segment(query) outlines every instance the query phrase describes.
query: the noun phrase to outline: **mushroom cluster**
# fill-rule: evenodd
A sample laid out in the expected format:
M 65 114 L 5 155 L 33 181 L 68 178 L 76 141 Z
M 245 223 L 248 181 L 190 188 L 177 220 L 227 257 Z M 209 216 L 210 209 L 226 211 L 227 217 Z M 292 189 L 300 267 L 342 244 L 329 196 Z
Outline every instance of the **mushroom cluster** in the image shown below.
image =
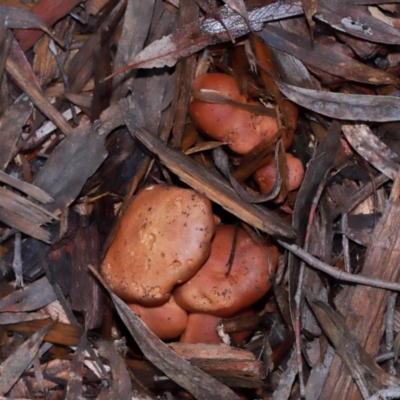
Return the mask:
M 124 215 L 114 239 L 107 252 L 102 265 L 102 275 L 110 287 L 146 324 L 161 339 L 174 339 L 182 335 L 182 341 L 189 343 L 210 343 L 221 342 L 215 332 L 215 327 L 220 319 L 255 312 L 248 308 L 264 296 L 270 288 L 270 277 L 277 266 L 278 252 L 276 246 L 256 244 L 244 229 L 230 225 L 216 226 L 210 201 L 193 190 L 158 183 L 140 191 Z
M 195 97 L 190 104 L 189 112 L 193 122 L 201 132 L 214 139 L 228 144 L 229 149 L 240 155 L 246 154 L 262 142 L 272 140 L 279 130 L 277 118 L 266 115 L 258 115 L 247 109 L 238 107 L 238 105 L 257 105 L 261 107 L 261 103 L 250 101 L 242 94 L 236 81 L 233 77 L 223 73 L 207 73 L 196 78 L 192 88 L 194 94 L 214 92 L 234 103 L 226 102 L 219 103 L 203 101 Z M 276 168 L 275 163 L 273 159 L 258 170 L 253 177 L 258 186 L 261 193 L 267 193 L 274 186 L 276 178 Z M 298 189 L 304 176 L 304 170 L 302 162 L 289 153 L 287 159 L 287 179 L 286 186 L 289 191 Z M 292 145 L 294 130 L 297 124 L 298 111 L 296 105 L 288 101 L 285 105 L 290 111 L 291 119 L 288 124 L 292 128 L 283 132 L 283 145 L 286 150 Z M 276 200 L 283 201 L 282 195 L 278 195 Z

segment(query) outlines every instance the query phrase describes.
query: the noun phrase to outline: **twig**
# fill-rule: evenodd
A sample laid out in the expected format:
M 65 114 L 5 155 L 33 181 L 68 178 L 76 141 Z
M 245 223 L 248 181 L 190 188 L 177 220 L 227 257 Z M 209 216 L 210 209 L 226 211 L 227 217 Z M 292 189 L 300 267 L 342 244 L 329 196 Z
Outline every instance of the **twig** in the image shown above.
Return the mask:
M 14 256 L 12 266 L 13 269 L 15 274 L 16 285 L 19 289 L 24 287 L 23 277 L 22 266 L 22 245 L 21 247 L 22 240 L 20 231 L 15 233 L 14 246 Z
M 388 297 L 387 303 L 386 318 L 386 348 L 387 352 L 391 352 L 393 350 L 394 334 L 394 315 L 396 299 L 397 295 L 395 294 Z M 392 357 L 389 361 L 389 373 L 394 376 L 396 375 L 396 370 L 394 366 L 394 360 Z
M 338 269 L 316 258 L 295 244 L 291 244 L 279 239 L 276 240 L 281 246 L 290 251 L 295 255 L 306 262 L 310 266 L 329 275 L 334 278 L 341 281 L 350 282 L 363 285 L 380 288 L 393 291 L 400 291 L 400 283 L 394 282 L 390 282 L 377 279 L 374 279 L 358 275 L 351 274 Z
M 342 239 L 343 254 L 345 270 L 348 273 L 352 272 L 351 271 L 350 261 L 349 248 L 349 241 L 346 235 L 346 233 L 348 229 L 348 217 L 347 213 L 343 213 L 342 216 L 341 221 Z
M 303 399 L 306 396 L 302 364 L 301 343 L 301 320 L 300 322 L 301 314 L 301 298 L 305 266 L 304 259 L 300 265 L 298 283 L 294 299 L 295 301 L 295 321 L 294 325 L 295 335 L 295 342 L 297 357 L 297 363 L 299 379 L 300 395 Z M 326 176 L 329 171 L 327 171 L 324 179 L 320 183 L 313 199 L 309 215 L 304 243 L 304 250 L 308 251 L 311 238 L 311 230 L 315 219 L 316 211 L 321 195 L 326 183 Z

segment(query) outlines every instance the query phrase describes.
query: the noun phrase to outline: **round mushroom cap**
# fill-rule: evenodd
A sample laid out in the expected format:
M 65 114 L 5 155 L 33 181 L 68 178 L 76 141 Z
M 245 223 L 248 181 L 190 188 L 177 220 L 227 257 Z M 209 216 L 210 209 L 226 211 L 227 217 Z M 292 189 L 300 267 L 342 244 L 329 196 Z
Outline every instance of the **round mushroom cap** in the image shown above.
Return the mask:
M 264 194 L 268 192 L 272 189 L 275 184 L 276 178 L 276 167 L 274 157 L 269 162 L 265 164 L 254 173 L 253 177 L 256 183 L 258 184 L 260 192 Z M 298 189 L 300 186 L 304 177 L 304 168 L 301 160 L 295 157 L 291 153 L 286 153 L 287 169 L 287 187 L 288 191 L 292 191 Z
M 195 125 L 203 132 L 210 137 L 218 141 L 227 142 L 229 147 L 238 154 L 246 154 L 255 146 L 263 140 L 269 140 L 278 130 L 278 125 L 276 119 L 272 117 L 263 115 L 258 115 L 228 104 L 209 103 L 195 99 L 190 103 L 189 112 L 191 117 Z M 211 73 L 199 76 L 194 82 L 193 87 L 193 92 L 203 89 L 215 90 L 232 100 L 246 104 L 255 104 L 260 105 L 260 103 L 250 102 L 241 94 L 238 86 L 234 78 L 226 74 L 218 73 Z
M 156 307 L 146 307 L 136 304 L 128 304 L 131 310 L 141 318 L 141 319 L 153 333 L 163 340 L 167 340 L 176 338 L 180 336 L 186 328 L 188 317 L 187 312 L 177 305 L 172 295 L 166 303 Z
M 129 207 L 122 219 L 115 237 L 108 250 L 102 265 L 102 275 L 115 294 L 128 303 L 135 303 L 147 306 L 155 306 L 163 304 L 168 300 L 175 285 L 186 281 L 193 276 L 203 264 L 210 254 L 211 242 L 215 230 L 215 226 L 211 203 L 208 199 L 193 190 L 181 188 L 164 184 L 158 184 L 146 188 L 139 193 Z
M 212 244 L 210 256 L 201 269 L 189 280 L 175 289 L 174 294 L 176 302 L 184 309 L 189 312 L 209 313 L 216 316 L 227 317 L 244 308 L 250 306 L 266 294 L 270 287 L 270 277 L 275 271 L 278 258 L 278 251 L 276 247 L 271 245 L 265 245 L 261 246 L 253 241 L 246 231 L 240 228 L 238 232 L 234 256 L 230 271 L 227 277 L 228 268 L 227 264 L 231 250 L 234 236 L 235 226 L 231 225 L 217 227 Z

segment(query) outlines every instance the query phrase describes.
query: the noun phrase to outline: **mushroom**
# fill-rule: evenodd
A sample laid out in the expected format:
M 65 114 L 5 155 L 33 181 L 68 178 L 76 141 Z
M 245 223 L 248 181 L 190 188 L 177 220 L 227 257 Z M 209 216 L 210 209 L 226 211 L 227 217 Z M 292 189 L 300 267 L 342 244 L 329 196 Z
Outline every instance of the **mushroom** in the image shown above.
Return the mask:
M 270 278 L 276 268 L 278 257 L 278 251 L 276 247 L 271 245 L 260 245 L 254 242 L 243 228 L 238 229 L 234 255 L 231 267 L 227 266 L 235 233 L 235 226 L 231 225 L 217 227 L 212 243 L 210 256 L 200 270 L 187 282 L 175 288 L 174 294 L 176 302 L 184 309 L 189 312 L 195 312 L 206 313 L 221 317 L 228 317 L 242 309 L 253 304 L 266 294 L 270 287 Z
M 211 203 L 208 199 L 191 189 L 185 189 L 164 184 L 158 184 L 146 188 L 137 195 L 122 218 L 114 239 L 107 252 L 103 262 L 101 271 L 104 278 L 116 295 L 128 303 L 135 303 L 146 306 L 157 306 L 167 302 L 175 285 L 182 283 L 191 278 L 203 264 L 210 254 L 211 242 L 215 230 L 215 226 Z
M 265 164 L 260 168 L 253 174 L 253 178 L 258 185 L 259 189 L 262 194 L 267 193 L 274 187 L 276 179 L 276 167 L 275 160 L 272 158 L 269 162 Z M 292 191 L 298 189 L 300 186 L 304 177 L 304 168 L 302 162 L 291 154 L 286 152 L 287 175 L 287 179 L 286 186 L 288 191 Z M 275 201 L 279 202 L 283 200 L 281 193 L 276 197 Z
M 224 343 L 216 330 L 217 326 L 222 319 L 221 317 L 202 313 L 189 313 L 186 327 L 179 341 L 183 343 L 198 344 L 198 343 L 217 344 Z M 232 337 L 236 344 L 241 344 L 253 331 L 244 331 L 232 334 Z M 247 308 L 232 315 L 231 317 L 242 317 L 254 314 L 254 310 L 251 308 Z
M 166 303 L 156 307 L 146 307 L 136 304 L 128 304 L 129 308 L 136 314 L 138 315 L 151 331 L 161 339 L 166 340 L 177 338 L 182 334 L 186 327 L 188 318 L 187 312 L 177 305 L 172 295 Z
M 195 125 L 204 133 L 216 140 L 229 143 L 230 149 L 239 154 L 246 154 L 263 140 L 269 141 L 278 130 L 278 124 L 276 118 L 266 115 L 257 115 L 251 112 L 231 104 L 221 103 L 209 103 L 205 101 L 194 99 L 191 103 L 189 109 L 190 115 Z M 206 89 L 216 91 L 230 100 L 245 105 L 255 105 L 262 106 L 259 102 L 247 101 L 246 97 L 240 93 L 239 87 L 234 78 L 226 74 L 220 73 L 210 73 L 199 76 L 194 82 L 193 87 L 193 93 Z M 283 142 L 286 149 L 291 145 L 293 138 L 293 134 L 286 134 L 284 131 Z M 297 113 L 293 111 L 292 118 L 296 121 L 291 121 L 291 125 L 295 126 L 297 123 Z M 291 132 L 294 131 L 291 127 Z

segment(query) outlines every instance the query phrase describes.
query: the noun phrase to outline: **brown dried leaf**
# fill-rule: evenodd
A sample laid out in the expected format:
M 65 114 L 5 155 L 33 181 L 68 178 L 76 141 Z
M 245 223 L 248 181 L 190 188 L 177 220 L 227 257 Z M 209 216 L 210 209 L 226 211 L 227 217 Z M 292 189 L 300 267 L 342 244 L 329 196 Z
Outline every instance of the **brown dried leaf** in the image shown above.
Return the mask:
M 0 313 L 7 312 L 24 312 L 37 310 L 49 304 L 57 299 L 56 295 L 51 285 L 46 277 L 44 277 L 24 287 L 24 290 L 18 290 L 5 297 L 0 300 Z
M 400 107 L 400 98 L 392 96 L 360 95 L 345 94 L 312 90 L 288 85 L 276 78 L 274 78 L 280 90 L 291 100 L 297 104 L 302 106 L 315 112 L 332 118 L 348 120 L 383 122 L 396 121 L 400 120 L 400 115 L 398 111 Z
M 38 351 L 43 339 L 54 324 L 48 324 L 35 333 L 27 340 L 13 353 L 0 365 L 0 394 L 3 395 L 8 392 L 33 360 Z
M 46 192 L 54 198 L 54 202 L 47 205 L 46 208 L 52 212 L 61 211 L 75 200 L 86 181 L 97 169 L 107 156 L 104 144 L 106 136 L 104 132 L 98 133 L 101 126 L 100 121 L 93 124 L 84 124 L 73 130 L 71 134 L 55 149 L 36 177 L 34 184 Z
M 108 389 L 103 389 L 101 394 L 98 397 L 99 400 L 116 399 L 132 399 L 132 392 L 131 379 L 124 362 L 117 352 L 114 346 L 109 341 L 101 340 L 96 343 L 98 347 L 98 351 L 99 355 L 107 360 L 109 365 L 112 376 L 112 387 Z
M 184 152 L 187 155 L 194 154 L 196 153 L 214 149 L 222 146 L 228 144 L 228 143 L 221 142 L 217 141 L 208 141 L 206 142 L 201 142 L 190 148 Z
M 33 106 L 30 100 L 25 95 L 21 95 L 0 119 L 0 140 L 1 144 L 0 159 L 0 170 L 5 170 L 5 169 L 14 155 L 16 145 L 20 136 L 22 127 L 23 127 L 33 110 Z
M 371 84 L 398 84 L 399 80 L 395 75 L 381 70 L 370 67 L 358 61 L 343 54 L 339 53 L 316 42 L 312 43 L 300 36 L 278 27 L 267 24 L 262 31 L 258 35 L 272 47 L 290 54 L 305 63 L 309 65 L 327 72 L 333 75 L 345 78 L 347 80 L 351 80 Z
M 307 295 L 307 299 L 324 331 L 334 346 L 337 353 L 339 354 L 359 388 L 364 398 L 367 398 L 378 390 L 385 388 L 396 387 L 400 386 L 400 379 L 390 375 L 378 366 L 372 357 L 363 349 L 354 333 L 347 326 L 345 320 L 341 316 L 331 309 L 329 305 L 318 300 L 309 292 Z
M 258 115 L 263 115 L 270 116 L 276 119 L 276 114 L 275 109 L 265 107 L 251 104 L 242 103 L 231 99 L 217 91 L 208 89 L 200 89 L 202 90 L 192 93 L 192 98 L 209 103 L 226 104 L 234 106 L 238 108 L 249 112 Z
M 9 29 L 36 29 L 40 30 L 44 32 L 48 35 L 56 42 L 61 46 L 63 45 L 48 29 L 44 22 L 36 15 L 29 11 L 17 8 L 8 7 L 0 6 L 0 14 L 5 16 L 6 26 Z
M 379 139 L 373 133 L 367 125 L 343 125 L 342 130 L 346 138 L 353 148 L 356 151 L 371 164 L 382 173 L 392 179 L 395 178 L 399 169 L 399 165 L 392 159 L 399 157 L 390 148 Z
M 318 12 L 314 15 L 317 19 L 328 24 L 333 28 L 339 31 L 347 33 L 351 35 L 367 41 L 378 43 L 392 44 L 397 45 L 400 39 L 400 31 L 397 29 L 371 16 L 365 7 L 360 6 L 350 7 L 347 2 L 335 1 L 319 0 Z
M 225 28 L 215 19 L 206 17 L 178 29 L 172 34 L 152 43 L 131 60 L 128 65 L 120 69 L 107 78 L 134 68 L 148 68 L 168 66 L 173 66 L 181 59 L 189 56 L 209 45 L 225 42 L 231 40 Z M 278 2 L 266 6 L 259 7 L 249 11 L 248 14 L 251 27 L 254 31 L 258 31 L 262 29 L 264 22 L 303 14 L 303 8 L 294 4 L 289 4 Z M 244 19 L 234 11 L 227 6 L 225 6 L 218 10 L 220 16 L 234 38 L 242 36 L 249 32 L 249 28 Z

